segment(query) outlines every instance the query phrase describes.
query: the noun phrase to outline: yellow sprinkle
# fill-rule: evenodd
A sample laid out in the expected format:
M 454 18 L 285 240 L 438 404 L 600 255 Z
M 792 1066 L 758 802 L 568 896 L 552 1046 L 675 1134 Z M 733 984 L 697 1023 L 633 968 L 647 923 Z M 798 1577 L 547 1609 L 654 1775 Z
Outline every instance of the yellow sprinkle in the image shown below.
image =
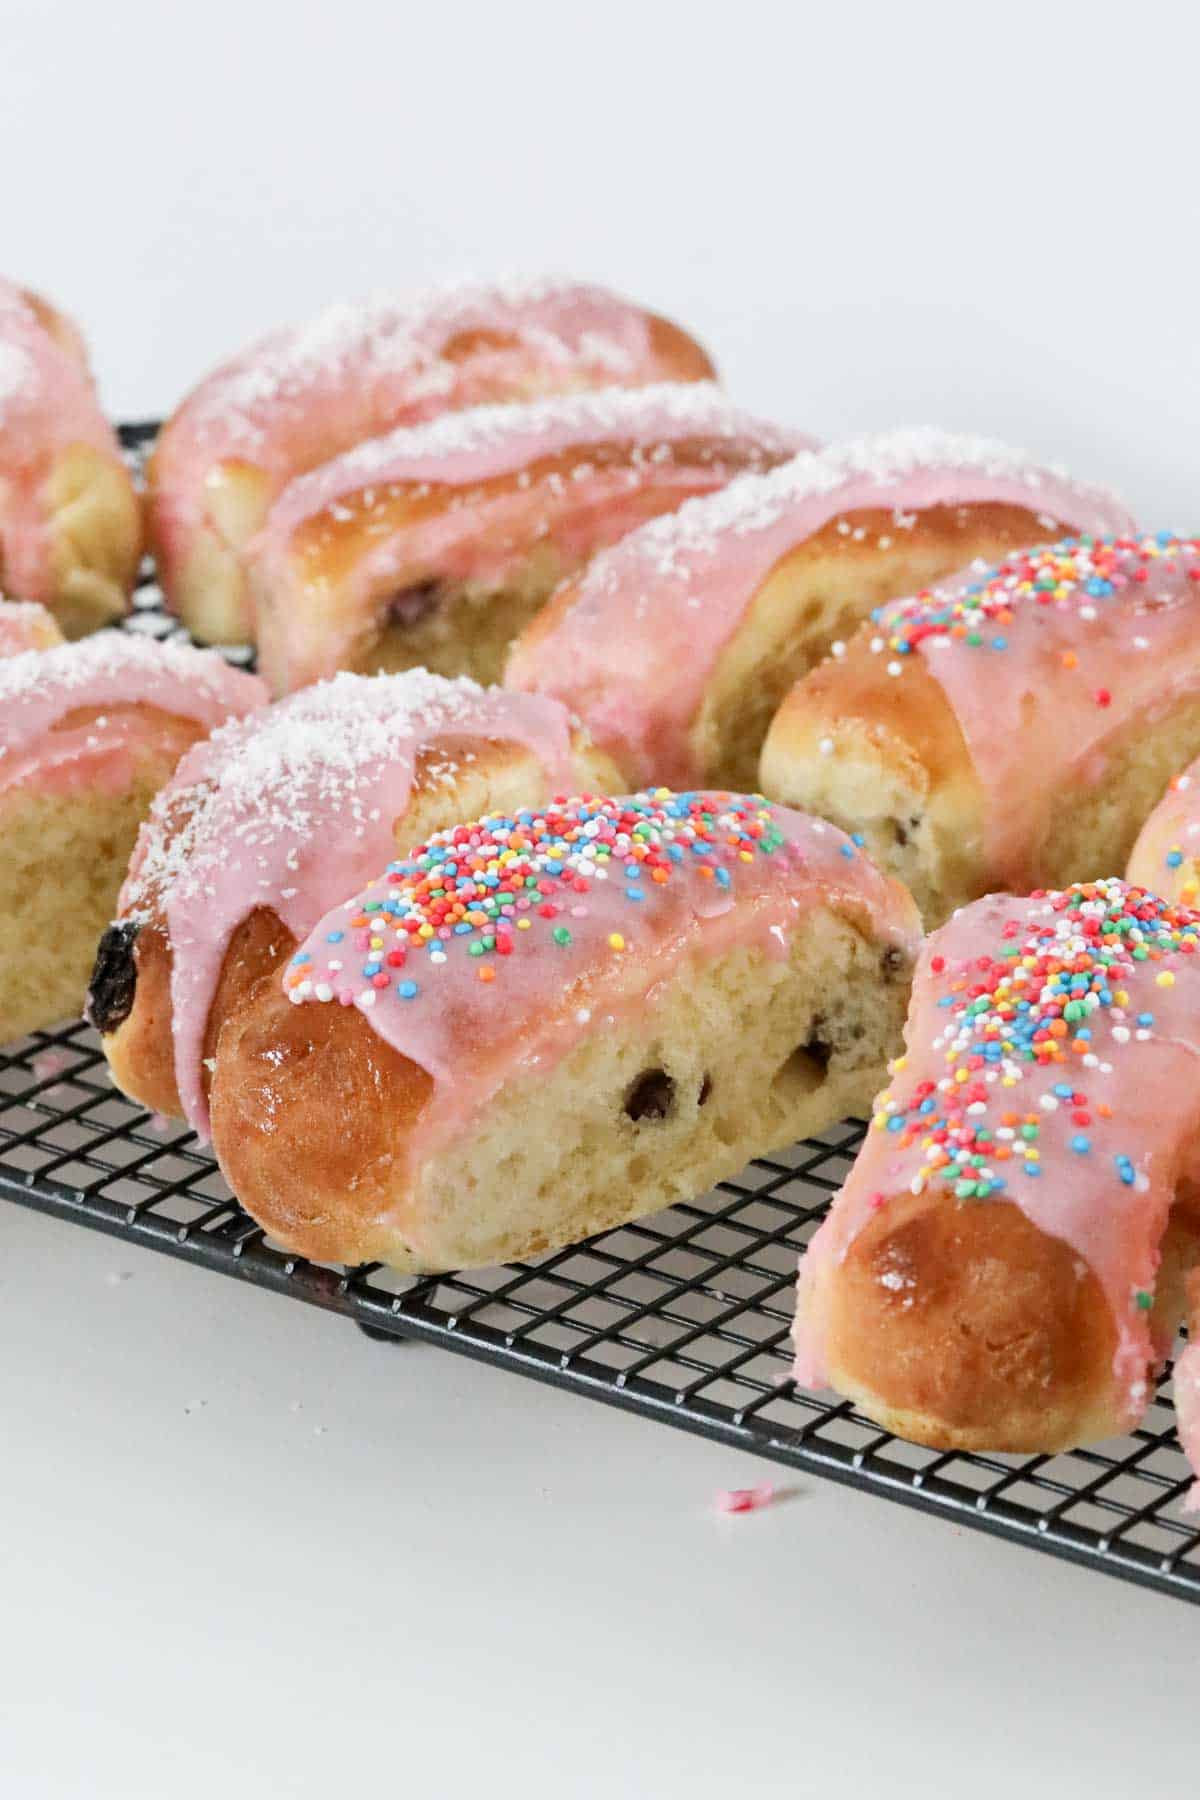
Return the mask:
M 524 917 L 517 920 L 517 928 L 521 930 L 527 930 L 531 929 L 531 921 Z
M 418 936 L 424 939 L 432 938 L 434 934 L 434 927 L 426 922 L 419 927 Z
M 965 1069 L 960 1069 L 955 1072 L 954 1080 L 958 1083 L 965 1083 L 969 1078 L 969 1071 Z
M 746 863 L 749 863 L 753 861 L 753 853 L 744 850 L 739 853 L 740 860 Z
M 1163 988 L 1167 988 L 1173 986 L 1175 982 L 1175 975 L 1169 971 L 1162 971 L 1155 977 L 1156 985 Z
M 619 933 L 611 933 L 607 941 L 612 949 L 619 951 L 625 948 L 625 938 Z

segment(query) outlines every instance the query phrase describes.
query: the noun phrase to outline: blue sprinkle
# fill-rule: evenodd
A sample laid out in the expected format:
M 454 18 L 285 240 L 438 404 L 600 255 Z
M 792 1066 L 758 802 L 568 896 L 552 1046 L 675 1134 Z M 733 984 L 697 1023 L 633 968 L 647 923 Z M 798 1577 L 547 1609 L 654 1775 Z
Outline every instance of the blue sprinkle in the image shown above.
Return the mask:
M 855 853 L 853 847 L 849 844 L 843 844 L 839 847 L 841 855 L 848 859 L 852 859 Z
M 1071 1139 L 1070 1147 L 1077 1154 L 1088 1154 L 1091 1149 L 1091 1141 L 1086 1135 L 1078 1134 Z
M 418 984 L 410 978 L 397 984 L 397 992 L 404 999 L 408 1000 L 414 998 L 418 992 Z
M 1030 1177 L 1035 1178 L 1039 1177 L 1041 1172 L 1040 1163 L 1026 1161 L 1023 1166 L 1025 1174 Z
M 905 1122 L 903 1115 L 894 1115 L 889 1118 L 886 1129 L 892 1132 L 899 1132 L 904 1128 Z
M 292 961 L 293 965 L 300 965 L 311 961 L 311 953 L 303 952 L 298 952 L 293 956 Z
M 340 930 L 336 930 L 327 934 L 327 941 L 331 943 L 337 943 L 342 941 L 344 937 L 344 932 Z
M 1142 1012 L 1137 1017 L 1137 1023 L 1139 1027 L 1146 1028 L 1150 1028 L 1154 1022 L 1154 1015 L 1149 1012 Z
M 1182 864 L 1183 858 L 1182 854 L 1178 849 L 1169 851 L 1166 857 L 1166 862 L 1167 866 L 1173 869 L 1178 867 Z
M 642 890 L 631 885 L 625 889 L 625 894 L 628 899 L 635 902 L 640 902 L 645 898 Z
M 715 878 L 718 885 L 724 888 L 731 887 L 731 877 L 728 871 L 722 868 L 717 869 Z
M 1053 1094 L 1060 1098 L 1071 1098 L 1074 1090 L 1069 1085 L 1058 1083 L 1053 1086 Z
M 865 836 L 860 832 L 854 832 L 850 834 L 851 836 L 851 841 L 857 846 L 861 848 L 865 845 Z
M 1007 650 L 1008 645 L 1008 641 L 1006 637 L 1002 636 L 997 636 L 992 641 L 992 647 L 999 651 Z

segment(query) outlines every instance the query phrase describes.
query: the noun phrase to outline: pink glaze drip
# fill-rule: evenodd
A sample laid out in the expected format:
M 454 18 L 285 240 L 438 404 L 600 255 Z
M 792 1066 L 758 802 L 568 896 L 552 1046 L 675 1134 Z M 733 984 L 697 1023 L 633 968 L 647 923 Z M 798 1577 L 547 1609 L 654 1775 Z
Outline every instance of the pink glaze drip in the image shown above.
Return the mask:
M 777 806 L 728 794 L 671 796 L 660 790 L 625 801 L 569 802 L 445 833 L 316 924 L 284 978 L 293 1001 L 356 1004 L 380 1037 L 433 1078 L 433 1091 L 409 1150 L 409 1184 L 415 1187 L 423 1162 L 468 1128 L 506 1079 L 556 1062 L 602 1022 L 642 1013 L 684 957 L 712 959 L 743 943 L 782 958 L 813 908 L 823 905 L 856 914 L 884 939 L 915 953 L 919 933 L 908 894 L 876 870 L 836 828 Z M 426 945 L 417 939 L 393 977 L 386 960 L 390 937 L 371 950 L 373 934 L 355 923 L 405 894 L 404 877 L 418 880 L 459 844 L 508 843 L 513 830 L 534 845 L 564 844 L 563 831 L 575 832 L 570 849 L 535 851 L 543 875 L 536 889 L 514 902 L 500 938 L 510 949 L 478 957 L 467 940 L 442 926 Z M 654 822 L 656 854 L 682 853 L 662 881 L 635 876 L 630 823 L 608 862 L 594 862 L 587 822 L 631 815 Z M 701 856 L 693 853 L 686 817 L 669 809 L 708 806 L 718 820 L 718 835 Z M 773 848 L 743 855 L 732 834 L 747 817 L 767 832 Z M 378 957 L 387 979 L 368 974 Z M 409 1237 L 423 1228 L 416 1220 L 404 1228 Z
M 962 1204 L 1014 1203 L 1041 1232 L 1065 1242 L 1094 1275 L 1111 1308 L 1117 1336 L 1113 1375 L 1124 1392 L 1129 1424 L 1140 1417 L 1150 1396 L 1149 1373 L 1171 1346 L 1152 1339 L 1147 1301 L 1154 1293 L 1162 1238 L 1178 1180 L 1195 1178 L 1200 1162 L 1200 1026 L 1197 1016 L 1197 984 L 1200 980 L 1200 913 L 1173 912 L 1174 927 L 1193 949 L 1168 949 L 1141 962 L 1126 959 L 1111 972 L 1111 991 L 1127 993 L 1127 1004 L 1100 1005 L 1086 1014 L 1087 1051 L 1044 1064 L 1012 1054 L 992 1064 L 946 1058 L 958 1040 L 964 1002 L 978 992 L 991 958 L 1019 970 L 1015 949 L 1068 943 L 1054 934 L 1088 916 L 1086 911 L 1065 914 L 1056 895 L 1022 899 L 995 894 L 963 908 L 926 940 L 918 967 L 905 1034 L 905 1048 L 851 1173 L 802 1260 L 794 1338 L 797 1381 L 818 1389 L 828 1381 L 822 1321 L 822 1286 L 833 1266 L 844 1260 L 863 1229 L 895 1197 L 934 1185 L 945 1206 L 955 1204 L 955 1190 L 930 1171 L 927 1130 L 934 1126 L 960 1066 L 988 1097 L 974 1103 L 975 1119 L 1020 1149 L 1017 1130 L 997 1124 L 1006 1115 L 1040 1120 L 1035 1144 L 1040 1174 L 1031 1179 L 1018 1157 L 990 1163 L 990 1176 L 1004 1172 L 1004 1189 Z M 888 1120 L 912 1116 L 923 1092 L 933 1115 L 911 1142 L 890 1130 Z M 1115 881 L 1068 891 L 1121 899 L 1125 885 Z M 1038 1002 L 1041 978 L 1016 992 Z
M 121 461 L 115 434 L 99 408 L 91 378 L 78 351 L 66 347 L 44 327 L 22 289 L 0 281 L 0 558 L 7 588 L 26 600 L 48 601 L 52 598 L 51 533 L 44 487 L 58 457 L 75 444 L 89 447 Z
M 1020 891 L 1031 886 L 1055 802 L 1069 788 L 1083 793 L 1103 783 L 1109 751 L 1134 722 L 1154 723 L 1182 696 L 1200 691 L 1200 544 L 1153 535 L 1113 543 L 1066 542 L 1013 557 L 994 570 L 970 570 L 918 600 L 884 608 L 874 646 L 880 657 L 893 657 L 897 640 L 908 641 L 931 616 L 952 613 L 965 595 L 984 598 L 989 611 L 1009 599 L 1009 617 L 988 616 L 975 633 L 979 644 L 934 629 L 915 646 L 949 701 L 969 750 L 983 798 L 986 884 Z M 1144 882 L 1154 892 L 1166 891 L 1156 872 Z M 892 668 L 902 680 L 907 659 L 902 655 Z M 1035 762 L 1039 779 L 1028 780 Z
M 650 515 L 725 486 L 731 475 L 730 455 L 768 467 L 814 441 L 755 418 L 735 406 L 711 383 L 673 384 L 553 396 L 526 404 L 477 407 L 368 441 L 288 484 L 247 553 L 257 602 L 260 665 L 274 692 L 290 691 L 345 665 L 375 629 L 380 595 L 425 582 L 499 581 L 542 543 L 552 542 L 569 568 L 617 540 Z M 368 546 L 334 601 L 327 576 L 296 562 L 297 541 L 357 516 Z M 457 489 L 461 502 L 397 528 L 389 524 L 385 508 L 399 491 Z M 612 445 L 630 445 L 633 453 L 625 466 L 578 463 L 569 475 L 534 472 L 543 460 Z M 525 470 L 532 472 L 504 493 L 473 494 L 478 485 Z M 698 454 L 683 464 L 669 455 L 670 446 L 697 443 Z
M 31 650 L 45 649 L 62 640 L 50 611 L 35 602 L 19 602 L 0 599 L 0 658 L 7 658 Z
M 187 1122 L 204 1138 L 210 1127 L 201 1064 L 209 1012 L 230 941 L 239 925 L 258 907 L 270 908 L 298 941 L 350 889 L 360 886 L 397 850 L 397 831 L 408 807 L 417 757 L 447 745 L 445 779 L 451 782 L 464 739 L 521 744 L 543 765 L 548 788 L 569 788 L 575 782 L 569 716 L 557 703 L 417 672 L 369 678 L 344 673 L 246 720 L 232 722 L 185 755 L 143 829 L 118 906 L 125 917 L 162 913 L 170 940 L 172 1020 L 177 1085 Z M 182 809 L 188 823 L 175 828 Z
M 1127 879 L 1152 891 L 1194 906 L 1200 896 L 1200 760 L 1174 779 L 1141 830 L 1128 862 Z
M 178 645 L 157 643 L 122 632 L 102 632 L 82 641 L 41 651 L 29 650 L 0 662 L 0 793 L 34 784 L 77 784 L 81 773 L 99 769 L 96 756 L 107 746 L 149 740 L 157 727 L 124 712 L 111 720 L 100 717 L 79 728 L 60 729 L 63 720 L 79 709 L 149 707 L 210 729 L 232 716 L 244 715 L 265 702 L 265 690 L 257 678 L 232 669 L 216 654 Z M 120 756 L 111 779 L 120 785 Z
M 715 495 L 695 500 L 634 533 L 592 562 L 554 628 L 516 646 L 505 678 L 510 686 L 553 693 L 587 718 L 594 735 L 634 777 L 683 782 L 699 778 L 688 736 L 716 665 L 742 623 L 759 588 L 782 558 L 832 522 L 869 510 L 889 510 L 902 531 L 909 515 L 937 505 L 1006 504 L 1034 509 L 1049 529 L 1055 520 L 1082 531 L 1121 531 L 1132 522 L 1116 499 L 993 441 L 919 429 L 868 436 L 798 457 L 769 474 L 743 476 Z
M 394 426 L 413 424 L 462 407 L 564 389 L 644 384 L 664 373 L 653 339 L 651 315 L 600 287 L 544 281 L 442 288 L 402 300 L 377 298 L 361 305 L 337 304 L 300 327 L 278 331 L 220 367 L 194 390 L 163 431 L 155 457 L 155 532 L 169 576 L 199 529 L 213 526 L 204 489 L 211 471 L 222 462 L 243 462 L 265 472 L 271 498 L 296 474 Z M 472 333 L 515 339 L 515 344 L 478 345 L 460 360 L 443 354 L 455 338 Z

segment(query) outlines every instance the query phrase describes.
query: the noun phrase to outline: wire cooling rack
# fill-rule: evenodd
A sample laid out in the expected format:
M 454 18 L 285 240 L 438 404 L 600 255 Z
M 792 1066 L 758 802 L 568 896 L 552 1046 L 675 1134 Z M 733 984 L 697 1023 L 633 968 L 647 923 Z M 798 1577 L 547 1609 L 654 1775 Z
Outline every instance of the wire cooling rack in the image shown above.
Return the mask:
M 1165 1378 L 1140 1428 L 1123 1438 L 1063 1455 L 1026 1457 L 941 1453 L 912 1446 L 868 1423 L 845 1402 L 798 1388 L 789 1378 L 788 1342 L 796 1261 L 852 1161 L 863 1127 L 850 1121 L 779 1156 L 761 1160 L 705 1197 L 530 1263 L 435 1278 L 406 1278 L 375 1264 L 349 1271 L 308 1262 L 280 1250 L 238 1205 L 213 1162 L 184 1126 L 149 1115 L 114 1090 L 93 1032 L 78 1020 L 0 1051 L 0 1196 L 341 1314 L 375 1336 L 429 1341 L 755 1453 L 1195 1601 L 1200 1601 L 1200 1529 L 1180 1509 L 1191 1477 L 1179 1447 Z M 140 590 L 131 628 L 163 636 L 172 630 L 149 578 Z M 123 435 L 133 454 L 153 437 L 153 427 L 127 427 Z

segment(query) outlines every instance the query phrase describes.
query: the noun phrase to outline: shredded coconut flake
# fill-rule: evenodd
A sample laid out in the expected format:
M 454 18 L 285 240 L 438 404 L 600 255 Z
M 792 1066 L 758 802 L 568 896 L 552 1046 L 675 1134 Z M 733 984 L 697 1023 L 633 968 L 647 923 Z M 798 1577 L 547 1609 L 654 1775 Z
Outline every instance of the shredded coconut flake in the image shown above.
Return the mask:
M 361 443 L 330 465 L 292 483 L 289 499 L 303 493 L 308 485 L 326 486 L 334 469 L 340 484 L 395 478 L 395 465 L 481 454 L 524 438 L 533 441 L 552 432 L 582 442 L 635 437 L 649 445 L 649 456 L 656 453 L 655 434 L 667 441 L 685 431 L 746 438 L 784 452 L 796 444 L 795 434 L 755 418 L 736 405 L 713 383 L 659 383 L 635 389 L 616 388 L 552 396 L 524 404 L 484 405 L 444 414 L 426 424 L 396 430 Z
M 884 488 L 931 468 L 943 467 L 1016 481 L 1028 488 L 1032 499 L 1048 480 L 1070 480 L 1061 467 L 1037 462 L 1029 453 L 987 438 L 953 434 L 934 427 L 917 427 L 861 436 L 821 450 L 802 452 L 770 473 L 743 475 L 716 493 L 688 501 L 681 508 L 642 527 L 621 549 L 633 550 L 663 576 L 681 572 L 683 556 L 713 551 L 724 535 L 749 536 L 769 530 L 793 507 L 806 499 L 835 494 L 839 488 L 864 480 Z M 1117 505 L 1112 497 L 1072 481 L 1074 491 Z M 610 560 L 602 557 L 593 567 L 599 581 L 608 578 Z
M 607 370 L 615 380 L 630 372 L 634 363 L 628 345 L 599 325 L 604 312 L 624 312 L 625 303 L 600 288 L 549 278 L 451 284 L 402 298 L 376 294 L 359 303 L 336 303 L 303 325 L 273 334 L 219 370 L 197 389 L 189 405 L 194 426 L 249 443 L 263 436 L 254 411 L 279 400 L 300 396 L 332 371 L 361 359 L 365 364 L 364 379 L 405 372 L 420 379 L 420 390 L 432 396 L 453 386 L 456 368 L 440 356 L 440 345 L 459 331 L 518 328 L 523 341 L 543 359 L 561 362 L 582 358 Z M 532 308 L 556 301 L 597 317 L 570 330 L 527 316 Z
M 62 693 L 84 689 L 99 679 L 120 678 L 124 673 L 154 673 L 185 683 L 217 700 L 227 688 L 230 672 L 227 664 L 216 653 L 177 643 L 157 641 L 115 630 L 101 632 L 83 640 L 42 650 L 27 650 L 0 662 L 0 741 L 6 706 L 27 696 L 51 698 Z
M 304 843 L 312 831 L 315 811 L 334 806 L 341 817 L 365 826 L 375 819 L 376 770 L 420 734 L 478 726 L 478 706 L 485 690 L 467 677 L 450 680 L 418 668 L 398 676 L 366 677 L 345 672 L 292 696 L 263 713 L 225 723 L 183 761 L 172 784 L 158 797 L 145 830 L 142 861 L 129 903 L 140 912 L 157 898 L 206 891 L 219 877 L 233 838 L 267 862 L 269 851 L 283 839 Z M 191 809 L 181 830 L 177 825 L 180 804 Z

